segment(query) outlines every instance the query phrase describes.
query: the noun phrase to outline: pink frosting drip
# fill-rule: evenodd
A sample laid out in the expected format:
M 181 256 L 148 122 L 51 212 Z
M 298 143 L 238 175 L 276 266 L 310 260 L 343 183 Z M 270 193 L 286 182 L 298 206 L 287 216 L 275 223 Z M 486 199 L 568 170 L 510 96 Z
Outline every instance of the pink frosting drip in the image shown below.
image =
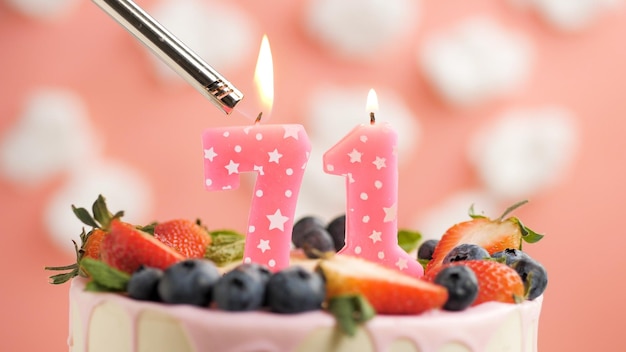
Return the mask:
M 91 315 L 96 307 L 106 301 L 114 302 L 127 312 L 132 322 L 133 329 L 131 336 L 136 337 L 139 313 L 147 309 L 166 314 L 178 320 L 183 327 L 193 347 L 198 351 L 207 351 L 242 352 L 263 350 L 284 351 L 291 351 L 304 341 L 307 336 L 320 327 L 335 327 L 334 317 L 323 311 L 319 311 L 290 315 L 280 315 L 262 311 L 234 313 L 183 305 L 174 306 L 157 303 L 135 301 L 119 294 L 84 292 L 85 279 L 78 278 L 73 280 L 69 298 L 78 305 L 85 334 L 88 334 Z M 379 315 L 364 326 L 372 341 L 376 351 L 387 351 L 394 341 L 401 338 L 409 340 L 423 352 L 436 351 L 446 343 L 453 341 L 460 342 L 474 351 L 484 351 L 493 333 L 512 312 L 519 312 L 522 320 L 522 345 L 531 329 L 537 329 L 543 296 L 533 300 L 517 305 L 491 302 L 459 312 L 433 311 L 417 316 L 387 316 Z M 67 342 L 71 345 L 75 339 L 71 334 Z M 89 336 L 85 336 L 85 352 L 87 350 Z M 137 341 L 133 340 L 134 351 L 137 351 Z M 531 350 L 536 351 L 536 339 Z M 524 351 L 530 346 L 522 346 Z

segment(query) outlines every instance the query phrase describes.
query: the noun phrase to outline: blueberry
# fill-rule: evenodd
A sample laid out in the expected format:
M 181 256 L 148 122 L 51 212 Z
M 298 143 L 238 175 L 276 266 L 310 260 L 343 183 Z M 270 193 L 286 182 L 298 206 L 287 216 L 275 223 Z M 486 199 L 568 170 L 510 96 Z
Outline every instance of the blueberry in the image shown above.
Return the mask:
M 480 246 L 473 244 L 462 244 L 455 247 L 444 257 L 443 262 L 445 264 L 447 263 L 460 261 L 490 258 L 489 253 L 485 249 Z
M 434 239 L 430 239 L 425 241 L 420 245 L 420 246 L 418 250 L 417 257 L 419 259 L 427 260 L 431 260 L 434 252 L 435 248 L 439 242 L 439 240 Z
M 541 295 L 546 289 L 548 281 L 547 272 L 541 264 L 528 256 L 517 261 L 511 264 L 511 267 L 516 270 L 522 279 L 523 280 L 527 299 L 532 300 Z
M 248 311 L 258 309 L 264 305 L 265 301 L 265 295 L 267 283 L 271 275 L 270 271 L 266 267 L 256 264 L 242 264 L 227 273 L 221 278 L 217 282 L 213 290 L 213 299 L 218 309 L 230 311 Z
M 474 273 L 469 267 L 461 265 L 456 265 L 445 268 L 438 273 L 434 280 L 434 282 L 445 287 L 448 291 L 448 299 L 443 307 L 445 310 L 454 311 L 458 311 L 463 310 L 471 305 L 475 300 L 478 294 L 478 282 Z
M 346 227 L 345 223 L 346 219 L 346 215 L 344 214 L 339 216 L 338 216 L 329 222 L 326 229 L 331 236 L 333 240 L 335 251 L 340 251 L 344 247 L 345 243 L 345 232 Z
M 334 244 L 330 234 L 323 228 L 315 227 L 310 229 L 302 236 L 302 240 L 301 247 L 308 258 L 319 258 L 321 253 L 322 254 L 330 251 L 334 252 L 335 250 Z
M 147 267 L 141 265 L 132 275 L 127 286 L 127 292 L 130 297 L 137 300 L 156 301 L 160 300 L 159 294 L 157 288 L 160 280 L 163 275 L 163 271 L 157 268 Z
M 220 275 L 217 269 L 213 263 L 207 260 L 201 259 L 188 259 L 170 266 L 164 272 L 158 286 L 158 291 L 161 298 L 165 303 L 180 304 L 187 304 L 199 306 L 208 306 L 211 300 L 212 290 Z
M 272 312 L 287 314 L 302 312 L 321 309 L 321 305 L 325 298 L 325 283 L 323 278 L 320 273 L 308 271 L 300 266 L 292 266 L 275 273 L 270 279 L 267 286 L 267 298 L 269 307 Z
M 507 249 L 492 254 L 492 258 L 505 258 L 505 264 L 510 266 L 513 263 L 523 258 L 529 258 L 529 256 L 524 252 L 518 249 L 508 248 Z
M 303 237 L 310 229 L 315 228 L 325 228 L 325 223 L 320 219 L 316 217 L 312 216 L 307 216 L 300 219 L 294 224 L 292 234 L 292 241 L 296 248 L 302 248 L 302 241 Z

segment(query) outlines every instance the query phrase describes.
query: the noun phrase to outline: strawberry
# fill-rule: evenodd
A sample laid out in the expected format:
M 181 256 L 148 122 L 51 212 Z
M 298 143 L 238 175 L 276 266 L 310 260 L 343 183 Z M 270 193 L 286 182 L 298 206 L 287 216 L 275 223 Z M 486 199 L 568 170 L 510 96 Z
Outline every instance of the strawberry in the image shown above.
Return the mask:
M 104 262 L 110 266 L 121 271 L 131 274 L 142 265 L 164 269 L 177 262 L 185 259 L 183 255 L 159 241 L 151 235 L 141 230 L 130 224 L 122 222 L 118 220 L 113 220 L 110 225 L 110 232 L 103 240 L 101 246 L 101 257 Z
M 330 300 L 339 296 L 359 294 L 365 297 L 378 314 L 418 314 L 428 310 L 441 308 L 447 300 L 447 290 L 442 286 L 431 283 L 412 277 L 363 259 L 344 255 L 334 255 L 320 261 L 319 268 L 325 277 L 326 281 L 326 298 Z
M 492 260 L 471 260 L 449 263 L 430 271 L 424 276 L 424 280 L 432 282 L 439 272 L 445 268 L 445 267 L 463 265 L 468 267 L 474 271 L 478 282 L 478 295 L 472 305 L 473 306 L 486 302 L 493 301 L 508 303 L 516 303 L 523 299 L 524 295 L 524 285 L 520 276 L 515 270 L 505 264 Z
M 90 276 L 79 263 L 84 258 L 100 259 L 100 251 L 101 243 L 108 233 L 110 223 L 115 219 L 120 219 L 123 215 L 122 211 L 113 214 L 107 209 L 105 198 L 100 194 L 92 206 L 92 216 L 86 208 L 78 208 L 72 205 L 72 211 L 79 220 L 92 228 L 88 233 L 83 229 L 80 235 L 81 243 L 80 248 L 73 239 L 76 255 L 76 261 L 69 265 L 57 267 L 45 267 L 46 270 L 61 271 L 70 270 L 67 272 L 55 275 L 50 277 L 50 282 L 54 284 L 60 284 L 66 282 L 76 276 Z
M 187 258 L 204 258 L 207 246 L 211 243 L 211 238 L 206 229 L 197 222 L 193 222 L 185 219 L 178 219 L 156 224 L 154 228 L 154 237 L 158 240 L 175 250 Z
M 527 228 L 515 217 L 504 218 L 511 212 L 528 201 L 522 201 L 510 207 L 498 218 L 494 220 L 481 215 L 475 215 L 472 208 L 470 208 L 470 216 L 472 220 L 456 224 L 447 230 L 435 248 L 432 258 L 428 263 L 425 271 L 427 272 L 440 266 L 446 255 L 455 247 L 461 244 L 475 244 L 480 246 L 487 250 L 490 254 L 509 248 L 521 249 L 522 244 L 522 240 L 531 243 L 539 241 L 543 236 Z

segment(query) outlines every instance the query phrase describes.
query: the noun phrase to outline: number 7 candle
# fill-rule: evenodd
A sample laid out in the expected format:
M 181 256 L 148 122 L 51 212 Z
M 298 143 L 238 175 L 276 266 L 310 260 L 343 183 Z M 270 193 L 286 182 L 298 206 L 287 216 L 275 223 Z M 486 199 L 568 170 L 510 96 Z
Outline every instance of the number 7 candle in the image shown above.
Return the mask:
M 294 124 L 272 125 L 261 125 L 259 117 L 253 126 L 237 126 L 209 129 L 204 132 L 203 136 L 205 188 L 210 191 L 236 189 L 239 185 L 239 173 L 244 172 L 257 172 L 249 216 L 244 251 L 244 262 L 252 262 L 268 266 L 271 270 L 276 271 L 288 266 L 291 243 L 291 237 L 297 198 L 311 148 L 310 142 L 303 126 Z M 260 77 L 259 70 L 272 70 L 268 39 L 264 38 L 259 57 L 256 77 Z M 272 83 L 268 85 L 266 77 L 259 88 L 262 94 L 273 90 Z M 269 67 L 262 67 L 264 62 L 269 62 Z M 267 103 L 271 106 L 271 99 Z M 271 73 L 265 75 L 271 77 Z
M 370 123 L 357 126 L 323 155 L 324 168 L 327 173 L 344 176 L 346 180 L 346 243 L 340 253 L 358 256 L 368 260 L 382 264 L 413 276 L 419 277 L 423 275 L 423 269 L 417 260 L 409 255 L 398 245 L 397 238 L 398 173 L 397 156 L 397 134 L 388 123 L 375 122 L 374 110 L 377 104 L 375 92 L 371 89 L 368 98 L 368 109 L 370 113 Z

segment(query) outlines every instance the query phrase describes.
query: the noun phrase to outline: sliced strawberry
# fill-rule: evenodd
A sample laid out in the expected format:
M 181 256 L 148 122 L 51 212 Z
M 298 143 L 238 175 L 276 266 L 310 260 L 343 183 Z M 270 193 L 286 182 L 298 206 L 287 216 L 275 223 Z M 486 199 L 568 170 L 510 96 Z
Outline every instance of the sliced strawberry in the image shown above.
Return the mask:
M 177 262 L 185 259 L 183 255 L 159 241 L 149 234 L 137 228 L 130 224 L 115 220 L 110 223 L 110 233 L 103 239 L 101 247 L 101 257 L 104 262 L 114 268 L 131 274 L 142 265 L 164 269 Z
M 412 277 L 363 259 L 344 255 L 336 255 L 320 261 L 319 268 L 325 276 L 326 281 L 327 299 L 331 299 L 342 295 L 360 294 L 364 296 L 379 314 L 419 314 L 428 310 L 441 308 L 447 300 L 447 290 L 442 286 L 431 283 Z
M 517 218 L 513 217 L 505 218 L 505 216 L 518 207 L 526 203 L 525 201 L 516 204 L 510 207 L 498 218 L 494 220 L 480 215 L 475 215 L 470 207 L 470 215 L 473 219 L 469 221 L 458 223 L 447 230 L 435 248 L 433 255 L 426 268 L 426 272 L 439 267 L 445 257 L 452 249 L 461 244 L 475 244 L 484 248 L 491 254 L 509 248 L 521 249 L 522 244 L 522 240 L 530 243 L 534 243 L 541 239 L 543 235 L 538 234 L 524 226 Z
M 207 246 L 211 243 L 211 238 L 207 230 L 199 224 L 185 219 L 177 219 L 156 224 L 154 231 L 154 237 L 161 242 L 174 249 L 187 258 L 204 258 Z
M 101 255 L 100 251 L 101 249 L 101 244 L 104 238 L 108 233 L 101 229 L 93 229 L 86 238 L 84 245 L 82 247 L 83 253 L 82 258 L 90 258 L 94 259 L 99 260 Z
M 463 265 L 468 267 L 473 270 L 477 278 L 478 284 L 478 295 L 472 306 L 486 302 L 493 301 L 508 303 L 516 303 L 523 299 L 524 295 L 524 285 L 520 276 L 515 270 L 505 264 L 490 260 L 470 260 L 468 261 L 462 261 L 446 264 L 428 272 L 424 277 L 425 280 L 432 282 L 439 272 L 446 267 Z

